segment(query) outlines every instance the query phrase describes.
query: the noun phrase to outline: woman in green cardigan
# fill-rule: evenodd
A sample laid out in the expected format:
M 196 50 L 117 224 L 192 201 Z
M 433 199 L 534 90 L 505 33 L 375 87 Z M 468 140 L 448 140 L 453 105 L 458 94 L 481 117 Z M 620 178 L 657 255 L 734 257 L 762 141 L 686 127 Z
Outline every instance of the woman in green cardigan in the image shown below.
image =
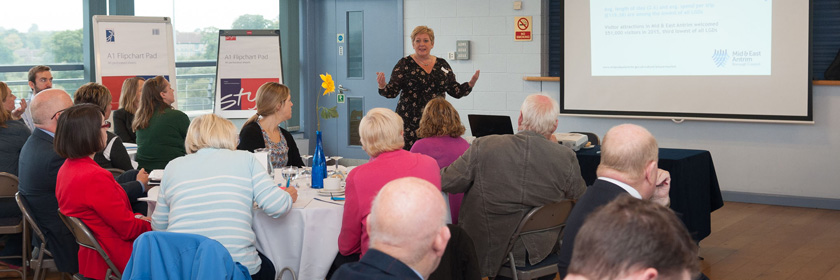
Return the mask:
M 140 106 L 137 111 L 133 124 L 133 128 L 136 132 L 138 149 L 135 159 L 138 163 L 138 168 L 144 168 L 150 171 L 156 169 L 164 169 L 170 160 L 186 155 L 184 143 L 190 120 L 185 113 L 172 108 L 171 104 L 175 101 L 175 92 L 171 87 L 169 82 L 162 76 L 157 77 L 147 80 L 143 86 Z

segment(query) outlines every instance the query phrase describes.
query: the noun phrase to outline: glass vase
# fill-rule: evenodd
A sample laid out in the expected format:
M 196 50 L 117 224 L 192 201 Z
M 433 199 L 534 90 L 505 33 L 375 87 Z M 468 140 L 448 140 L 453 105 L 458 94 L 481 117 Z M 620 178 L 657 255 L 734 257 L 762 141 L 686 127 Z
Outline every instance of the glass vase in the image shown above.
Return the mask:
M 323 151 L 321 131 L 316 131 L 316 143 L 314 155 L 312 159 L 312 185 L 311 183 L 313 189 L 322 189 L 324 185 L 323 181 L 327 174 L 326 163 L 325 155 Z

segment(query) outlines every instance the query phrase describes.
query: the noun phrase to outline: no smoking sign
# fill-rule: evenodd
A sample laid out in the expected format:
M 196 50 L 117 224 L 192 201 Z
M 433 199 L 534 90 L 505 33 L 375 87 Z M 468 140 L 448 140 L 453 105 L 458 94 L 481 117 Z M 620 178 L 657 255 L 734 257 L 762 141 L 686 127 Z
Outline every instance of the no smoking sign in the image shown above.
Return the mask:
M 523 17 L 515 17 L 515 25 L 514 29 L 515 33 L 515 41 L 532 41 L 532 23 L 531 16 L 525 16 Z

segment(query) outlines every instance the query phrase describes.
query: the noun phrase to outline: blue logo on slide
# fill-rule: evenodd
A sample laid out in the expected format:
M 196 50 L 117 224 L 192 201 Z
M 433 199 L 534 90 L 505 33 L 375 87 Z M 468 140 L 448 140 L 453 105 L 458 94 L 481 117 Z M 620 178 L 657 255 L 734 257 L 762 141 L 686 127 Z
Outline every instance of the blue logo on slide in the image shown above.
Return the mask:
M 719 50 L 715 50 L 713 55 L 712 58 L 713 61 L 717 67 L 724 67 L 729 57 L 726 49 L 721 49 Z
M 114 31 L 113 29 L 107 29 L 105 30 L 106 42 L 115 42 L 115 38 Z

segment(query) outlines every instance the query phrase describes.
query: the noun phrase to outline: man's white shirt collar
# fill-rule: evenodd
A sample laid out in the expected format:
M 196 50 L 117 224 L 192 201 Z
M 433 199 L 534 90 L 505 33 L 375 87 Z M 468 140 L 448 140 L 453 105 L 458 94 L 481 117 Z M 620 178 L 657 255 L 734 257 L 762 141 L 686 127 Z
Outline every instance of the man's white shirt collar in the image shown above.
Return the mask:
M 638 199 L 642 199 L 641 194 L 634 188 L 630 186 L 629 185 L 614 179 L 605 177 L 598 177 L 599 180 L 602 180 L 610 182 L 622 188 L 632 196 Z

